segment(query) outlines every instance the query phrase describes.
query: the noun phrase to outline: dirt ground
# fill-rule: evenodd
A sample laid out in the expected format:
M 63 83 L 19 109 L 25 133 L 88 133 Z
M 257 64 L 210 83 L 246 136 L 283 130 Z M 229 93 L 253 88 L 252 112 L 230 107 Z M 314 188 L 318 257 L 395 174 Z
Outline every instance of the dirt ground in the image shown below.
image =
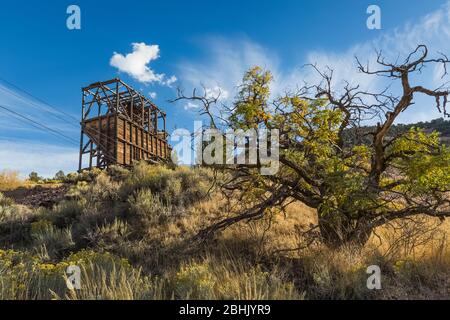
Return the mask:
M 69 188 L 69 186 L 64 184 L 53 184 L 49 185 L 40 185 L 25 187 L 20 187 L 14 190 L 1 192 L 7 197 L 11 198 L 18 204 L 35 207 L 52 207 L 54 204 L 63 199 Z

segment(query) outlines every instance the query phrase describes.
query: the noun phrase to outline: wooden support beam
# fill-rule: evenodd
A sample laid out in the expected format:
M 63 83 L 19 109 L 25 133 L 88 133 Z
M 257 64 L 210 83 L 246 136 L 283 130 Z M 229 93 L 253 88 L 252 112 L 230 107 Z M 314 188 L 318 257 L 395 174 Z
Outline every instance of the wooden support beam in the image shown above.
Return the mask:
M 94 83 L 82 89 L 82 112 L 80 142 L 79 171 L 83 169 L 83 156 L 89 155 L 89 169 L 93 168 L 93 159 L 96 158 L 96 166 L 101 168 L 114 164 L 131 165 L 134 160 L 157 158 L 163 159 L 167 157 L 168 145 L 167 141 L 165 113 L 160 110 L 148 99 L 139 92 L 127 85 L 119 79 L 113 79 L 106 81 Z M 158 130 L 160 116 L 163 120 L 162 125 L 162 135 Z M 95 115 L 91 115 L 94 104 L 98 108 Z M 87 144 L 84 138 L 87 137 Z

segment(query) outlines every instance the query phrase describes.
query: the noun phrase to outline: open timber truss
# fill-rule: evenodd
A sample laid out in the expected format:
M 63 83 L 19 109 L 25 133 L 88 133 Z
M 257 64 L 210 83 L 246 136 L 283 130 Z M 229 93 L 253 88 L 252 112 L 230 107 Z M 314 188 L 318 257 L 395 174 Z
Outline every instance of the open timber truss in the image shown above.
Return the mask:
M 140 93 L 116 77 L 115 79 L 94 83 L 82 89 L 82 106 L 81 129 L 79 164 L 79 171 L 95 167 L 104 168 L 114 164 L 126 166 L 132 165 L 134 161 L 144 160 L 152 162 L 169 162 L 171 149 L 167 141 L 168 137 L 166 130 L 166 114 L 151 101 Z

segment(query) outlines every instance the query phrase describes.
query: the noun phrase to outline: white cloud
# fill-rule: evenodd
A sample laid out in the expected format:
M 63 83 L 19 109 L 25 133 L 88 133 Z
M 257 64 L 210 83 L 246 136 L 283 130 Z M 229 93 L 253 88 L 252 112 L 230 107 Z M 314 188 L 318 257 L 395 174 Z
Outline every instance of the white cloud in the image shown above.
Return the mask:
M 175 76 L 172 75 L 172 76 L 163 82 L 166 85 L 170 87 L 178 80 Z
M 77 171 L 78 161 L 78 150 L 75 148 L 62 147 L 51 144 L 38 143 L 34 141 L 16 140 L 0 140 L 0 170 L 11 170 L 20 172 L 21 176 L 26 177 L 32 171 L 38 172 L 40 176 L 49 177 L 53 177 L 57 171 L 62 170 L 66 173 Z
M 184 107 L 185 110 L 193 110 L 201 108 L 198 105 L 191 102 L 188 102 Z
M 229 92 L 225 89 L 220 87 L 220 86 L 217 85 L 211 88 L 206 87 L 205 90 L 205 96 L 208 98 L 217 98 L 221 99 L 226 100 L 229 98 Z
M 208 38 L 204 41 L 208 43 L 208 58 L 198 61 L 180 62 L 180 73 L 184 83 L 191 87 L 199 87 L 202 83 L 208 88 L 220 88 L 227 93 L 226 99 L 233 97 L 245 71 L 254 65 L 258 65 L 271 71 L 275 80 L 271 88 L 273 94 L 280 94 L 286 89 L 294 89 L 305 81 L 309 83 L 317 83 L 319 77 L 311 68 L 301 67 L 308 63 L 316 64 L 321 68 L 328 66 L 333 69 L 336 91 L 343 83 L 343 79 L 353 84 L 359 84 L 361 89 L 375 92 L 383 90 L 389 83 L 385 78 L 367 75 L 358 72 L 355 61 L 355 55 L 363 62 L 376 62 L 376 50 L 382 50 L 384 56 L 393 61 L 399 58 L 403 58 L 420 44 L 427 44 L 430 56 L 434 56 L 439 52 L 449 53 L 450 49 L 450 0 L 446 5 L 415 20 L 413 24 L 407 23 L 392 30 L 383 31 L 381 35 L 361 43 L 357 43 L 343 51 L 333 52 L 322 50 L 316 50 L 308 52 L 304 61 L 297 61 L 281 69 L 278 56 L 274 52 L 247 39 L 241 39 L 227 40 L 223 38 Z M 419 97 L 414 105 L 399 117 L 399 122 L 408 122 L 425 121 L 442 116 L 434 106 L 433 100 L 425 97 Z M 414 82 L 434 89 L 449 79 L 441 79 L 443 69 L 439 66 L 425 70 L 419 75 L 412 78 Z
M 110 60 L 110 65 L 116 68 L 121 72 L 125 72 L 136 80 L 145 84 L 158 83 L 169 86 L 176 81 L 176 77 L 172 76 L 167 79 L 164 73 L 156 73 L 150 66 L 150 62 L 157 60 L 160 56 L 160 49 L 158 45 L 148 45 L 143 42 L 139 43 L 132 43 L 132 52 L 125 55 L 115 52 L 114 53 Z
M 222 90 L 222 99 L 226 99 L 231 98 L 232 94 L 241 81 L 245 71 L 256 65 L 264 67 L 276 74 L 278 69 L 277 57 L 261 46 L 247 39 L 240 39 L 233 41 L 228 41 L 223 38 L 213 38 L 211 37 L 204 40 L 208 43 L 208 58 L 197 61 L 184 61 L 179 65 L 182 82 L 190 87 L 200 87 L 202 84 L 207 90 L 207 95 Z
M 118 70 L 128 74 L 137 80 L 144 83 L 161 82 L 164 74 L 156 74 L 149 66 L 150 62 L 159 58 L 159 54 L 160 50 L 158 45 L 147 45 L 144 43 L 132 43 L 133 52 L 129 53 L 125 56 L 115 52 L 110 60 L 110 65 L 117 68 Z
M 153 99 L 155 99 L 157 97 L 157 93 L 155 92 L 149 92 L 149 96 Z
M 218 86 L 215 86 L 212 88 L 205 87 L 204 90 L 205 90 L 203 93 L 206 98 L 218 98 L 219 102 L 221 100 L 225 100 L 229 98 L 229 92 L 224 89 Z M 201 109 L 199 105 L 188 100 L 187 104 L 184 105 L 184 109 L 188 111 L 196 110 Z

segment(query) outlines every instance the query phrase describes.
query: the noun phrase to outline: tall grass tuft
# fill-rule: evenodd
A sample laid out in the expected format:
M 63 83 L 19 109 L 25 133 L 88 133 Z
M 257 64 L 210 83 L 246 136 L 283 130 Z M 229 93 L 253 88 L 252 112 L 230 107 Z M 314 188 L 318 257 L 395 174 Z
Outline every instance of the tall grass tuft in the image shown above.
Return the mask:
M 13 171 L 3 170 L 4 171 L 0 171 L 0 191 L 6 191 L 15 189 L 19 187 L 24 184 L 23 180 L 19 178 L 19 174 L 17 171 Z

